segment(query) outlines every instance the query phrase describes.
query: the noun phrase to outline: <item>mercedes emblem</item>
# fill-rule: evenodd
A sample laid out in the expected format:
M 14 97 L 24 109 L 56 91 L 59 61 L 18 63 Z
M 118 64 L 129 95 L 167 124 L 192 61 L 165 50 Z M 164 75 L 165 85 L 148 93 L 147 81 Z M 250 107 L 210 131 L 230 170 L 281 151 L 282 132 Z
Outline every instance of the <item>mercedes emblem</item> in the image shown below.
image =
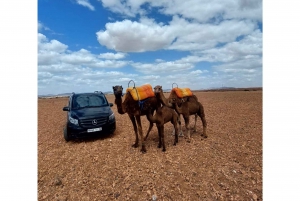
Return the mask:
M 91 121 L 93 122 L 92 123 L 93 125 L 97 125 L 97 120 L 95 119 Z

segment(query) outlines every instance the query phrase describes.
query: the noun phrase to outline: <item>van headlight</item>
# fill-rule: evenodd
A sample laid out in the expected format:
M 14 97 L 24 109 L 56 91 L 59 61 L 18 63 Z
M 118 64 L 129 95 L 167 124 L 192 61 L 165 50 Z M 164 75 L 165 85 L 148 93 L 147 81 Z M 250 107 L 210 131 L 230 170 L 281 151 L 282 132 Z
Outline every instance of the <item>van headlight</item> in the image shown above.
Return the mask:
M 115 120 L 115 116 L 113 112 L 109 117 L 109 121 L 114 121 Z
M 78 119 L 73 118 L 70 116 L 69 115 L 69 120 L 72 124 L 77 125 L 78 125 Z

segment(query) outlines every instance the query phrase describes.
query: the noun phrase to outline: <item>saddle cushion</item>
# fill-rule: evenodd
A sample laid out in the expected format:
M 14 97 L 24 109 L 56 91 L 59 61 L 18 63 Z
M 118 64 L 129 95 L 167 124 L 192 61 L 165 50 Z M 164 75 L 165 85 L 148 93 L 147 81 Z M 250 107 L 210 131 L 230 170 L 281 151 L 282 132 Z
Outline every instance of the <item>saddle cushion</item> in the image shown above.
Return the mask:
M 175 91 L 176 95 L 180 98 L 186 97 L 188 96 L 192 96 L 193 94 L 189 88 L 173 88 L 172 91 Z
M 139 101 L 140 99 L 140 101 L 150 97 L 154 97 L 155 95 L 152 89 L 152 86 L 150 84 L 147 84 L 143 85 L 139 87 L 130 87 L 126 89 L 126 93 L 129 92 L 133 98 L 134 100 Z

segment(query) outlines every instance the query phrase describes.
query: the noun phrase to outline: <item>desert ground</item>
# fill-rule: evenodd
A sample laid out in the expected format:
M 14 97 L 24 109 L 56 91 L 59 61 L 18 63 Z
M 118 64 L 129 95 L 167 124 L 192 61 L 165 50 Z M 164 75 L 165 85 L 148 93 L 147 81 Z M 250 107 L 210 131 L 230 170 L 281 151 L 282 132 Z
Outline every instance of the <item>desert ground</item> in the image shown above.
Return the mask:
M 186 137 L 179 137 L 179 143 L 173 147 L 174 136 L 171 134 L 174 126 L 170 123 L 165 124 L 165 132 L 166 152 L 162 152 L 162 148 L 157 148 L 158 142 L 158 134 L 155 124 L 146 142 L 146 154 L 140 152 L 141 146 L 135 149 L 131 146 L 135 140 L 135 136 L 132 125 L 127 114 L 122 115 L 118 114 L 116 104 L 112 108 L 116 117 L 117 128 L 114 134 L 95 138 L 76 140 L 65 142 L 63 135 L 63 128 L 66 122 L 66 113 L 61 109 L 67 105 L 68 98 L 38 99 L 38 200 L 60 201 L 119 200 L 165 200 L 191 201 L 200 200 L 263 200 L 262 177 L 262 90 L 246 91 L 219 91 L 193 92 L 204 106 L 207 123 L 207 139 L 200 136 L 203 128 L 200 118 L 197 119 L 197 132 L 191 132 L 191 142 L 188 144 Z M 144 136 L 150 124 L 143 115 L 142 121 Z M 109 102 L 114 103 L 114 95 L 106 95 Z M 183 118 L 181 118 L 183 132 L 186 133 Z M 194 117 L 190 116 L 192 127 L 194 123 Z M 164 95 L 168 98 L 168 92 Z

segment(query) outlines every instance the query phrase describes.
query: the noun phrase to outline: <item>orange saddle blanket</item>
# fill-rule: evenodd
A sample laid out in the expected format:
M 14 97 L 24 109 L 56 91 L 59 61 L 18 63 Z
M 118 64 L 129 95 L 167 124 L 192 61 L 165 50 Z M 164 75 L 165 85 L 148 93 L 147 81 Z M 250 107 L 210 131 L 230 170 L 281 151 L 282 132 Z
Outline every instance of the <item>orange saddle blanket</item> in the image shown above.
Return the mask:
M 176 95 L 180 98 L 186 97 L 188 96 L 192 96 L 193 94 L 189 88 L 173 88 L 172 91 L 175 91 Z
M 150 84 L 147 84 L 143 85 L 139 87 L 131 87 L 127 88 L 126 93 L 129 92 L 133 98 L 133 99 L 137 101 L 142 100 L 143 100 L 150 97 L 154 97 L 155 95 L 152 89 L 152 86 Z

